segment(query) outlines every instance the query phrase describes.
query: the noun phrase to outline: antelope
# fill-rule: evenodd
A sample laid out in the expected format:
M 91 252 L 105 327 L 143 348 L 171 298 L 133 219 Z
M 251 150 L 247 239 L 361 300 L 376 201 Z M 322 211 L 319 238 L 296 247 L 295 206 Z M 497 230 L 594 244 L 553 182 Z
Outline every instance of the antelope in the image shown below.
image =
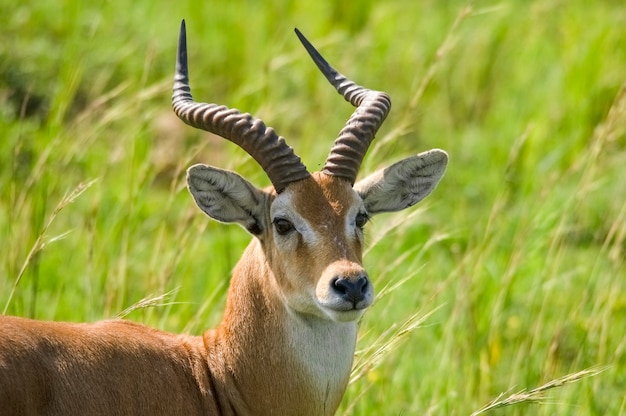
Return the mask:
M 321 172 L 310 173 L 284 139 L 258 119 L 225 106 L 195 102 L 191 96 L 187 63 L 186 29 L 184 20 L 181 25 L 172 100 L 173 110 L 182 121 L 198 129 L 217 134 L 246 150 L 261 166 L 273 185 L 261 190 L 236 173 L 199 163 L 188 169 L 187 186 L 200 209 L 216 221 L 241 224 L 253 237 L 232 273 L 223 319 L 217 328 L 196 336 L 173 334 L 123 320 L 109 320 L 93 323 L 46 322 L 10 316 L 0 317 L 0 413 L 6 415 L 331 415 L 336 412 L 348 383 L 356 342 L 358 321 L 375 299 L 371 281 L 362 264 L 363 229 L 371 215 L 406 209 L 430 194 L 444 174 L 448 156 L 443 150 L 432 150 L 404 159 L 357 182 L 357 173 L 370 143 L 391 108 L 388 94 L 361 87 L 334 70 L 296 28 L 297 36 L 328 81 L 356 109 L 338 135 Z

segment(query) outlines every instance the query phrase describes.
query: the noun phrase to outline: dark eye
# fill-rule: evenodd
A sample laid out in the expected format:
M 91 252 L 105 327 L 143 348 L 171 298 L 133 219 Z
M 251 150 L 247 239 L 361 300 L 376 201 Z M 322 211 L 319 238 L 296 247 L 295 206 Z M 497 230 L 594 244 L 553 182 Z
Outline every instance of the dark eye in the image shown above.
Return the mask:
M 284 235 L 294 230 L 293 224 L 287 220 L 282 218 L 277 218 L 273 220 L 273 222 L 276 232 L 280 235 Z
M 368 221 L 369 219 L 368 215 L 364 213 L 361 213 L 357 214 L 355 221 L 357 227 L 359 228 L 363 228 Z

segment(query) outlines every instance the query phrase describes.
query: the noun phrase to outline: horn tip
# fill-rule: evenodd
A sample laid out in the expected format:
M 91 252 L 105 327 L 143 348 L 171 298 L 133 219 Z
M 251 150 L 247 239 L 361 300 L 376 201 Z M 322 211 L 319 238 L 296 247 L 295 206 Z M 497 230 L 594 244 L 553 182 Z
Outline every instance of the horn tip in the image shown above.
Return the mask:
M 345 78 L 334 69 L 319 52 L 303 34 L 296 28 L 294 30 L 300 41 L 309 55 L 312 59 L 318 68 L 327 79 L 333 86 L 337 87 L 338 83 L 342 81 Z
M 297 27 L 294 27 L 294 31 L 299 39 L 305 46 L 306 48 L 306 44 L 310 44 L 306 38 L 302 33 Z
M 177 56 L 176 61 L 176 72 L 177 76 L 186 77 L 188 72 L 187 63 L 187 53 L 186 30 L 186 26 L 184 18 L 181 22 L 178 44 Z

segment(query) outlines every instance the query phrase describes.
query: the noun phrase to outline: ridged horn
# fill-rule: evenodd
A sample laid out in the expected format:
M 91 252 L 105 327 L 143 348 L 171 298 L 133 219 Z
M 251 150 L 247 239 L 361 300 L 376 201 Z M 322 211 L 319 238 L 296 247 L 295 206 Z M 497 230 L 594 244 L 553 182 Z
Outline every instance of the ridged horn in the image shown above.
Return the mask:
M 179 39 L 172 100 L 173 109 L 176 115 L 188 125 L 216 134 L 238 145 L 254 158 L 264 170 L 272 183 L 277 193 L 282 192 L 288 184 L 310 177 L 309 173 L 291 147 L 287 145 L 283 137 L 279 136 L 271 127 L 266 127 L 262 120 L 253 117 L 247 113 L 221 105 L 195 102 L 192 97 L 190 88 L 188 71 L 185 20 L 181 24 Z
M 387 115 L 391 107 L 391 100 L 386 93 L 367 89 L 351 81 L 331 67 L 328 63 L 296 27 L 295 32 L 305 48 L 317 66 L 328 80 L 345 99 L 357 108 L 350 117 L 345 126 L 340 132 L 330 152 L 322 171 L 327 174 L 343 178 L 354 184 L 362 161 L 374 137 Z

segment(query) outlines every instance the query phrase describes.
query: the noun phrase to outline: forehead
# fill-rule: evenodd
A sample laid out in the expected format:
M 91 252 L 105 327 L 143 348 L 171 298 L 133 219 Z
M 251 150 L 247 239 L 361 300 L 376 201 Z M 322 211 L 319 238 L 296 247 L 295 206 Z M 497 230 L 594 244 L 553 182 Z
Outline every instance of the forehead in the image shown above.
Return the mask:
M 311 221 L 316 222 L 328 219 L 333 216 L 342 217 L 349 212 L 362 209 L 362 201 L 346 180 L 317 172 L 312 174 L 310 178 L 290 184 L 286 190 L 275 199 L 277 209 L 284 205 L 297 210 L 300 215 Z

